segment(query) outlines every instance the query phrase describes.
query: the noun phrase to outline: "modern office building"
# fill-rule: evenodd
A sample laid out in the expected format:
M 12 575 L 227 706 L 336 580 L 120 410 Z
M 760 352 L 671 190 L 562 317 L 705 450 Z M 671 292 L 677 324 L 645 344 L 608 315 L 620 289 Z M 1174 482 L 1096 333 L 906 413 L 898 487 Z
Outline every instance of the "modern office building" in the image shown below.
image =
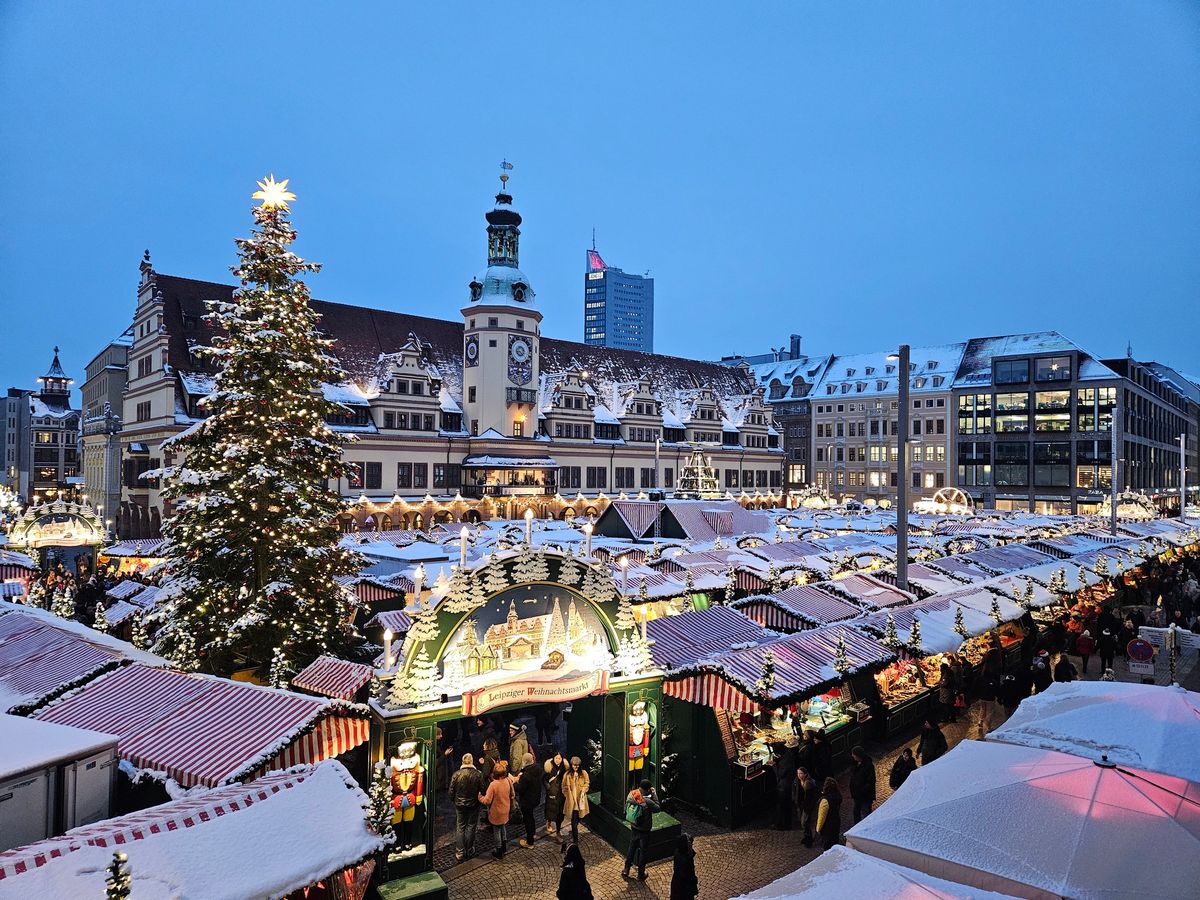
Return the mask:
M 648 276 L 633 275 L 606 264 L 594 247 L 586 252 L 586 265 L 584 283 L 584 344 L 653 353 L 654 325 L 654 279 Z
M 30 486 L 32 450 L 30 398 L 33 392 L 27 389 L 9 388 L 6 396 L 0 399 L 0 452 L 3 464 L 1 483 L 25 501 L 31 496 Z

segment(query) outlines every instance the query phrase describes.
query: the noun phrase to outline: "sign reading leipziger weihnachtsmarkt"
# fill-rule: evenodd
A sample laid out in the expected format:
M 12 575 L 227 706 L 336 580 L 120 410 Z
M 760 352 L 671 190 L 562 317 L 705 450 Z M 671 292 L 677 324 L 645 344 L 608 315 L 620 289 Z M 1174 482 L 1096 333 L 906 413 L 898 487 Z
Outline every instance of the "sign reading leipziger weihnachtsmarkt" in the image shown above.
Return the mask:
M 525 677 L 512 681 L 495 684 L 465 692 L 462 699 L 463 714 L 467 716 L 480 715 L 499 707 L 520 703 L 543 703 L 572 701 L 588 696 L 608 692 L 608 672 L 603 670 L 588 672 L 574 672 L 553 679 L 539 679 L 535 677 Z

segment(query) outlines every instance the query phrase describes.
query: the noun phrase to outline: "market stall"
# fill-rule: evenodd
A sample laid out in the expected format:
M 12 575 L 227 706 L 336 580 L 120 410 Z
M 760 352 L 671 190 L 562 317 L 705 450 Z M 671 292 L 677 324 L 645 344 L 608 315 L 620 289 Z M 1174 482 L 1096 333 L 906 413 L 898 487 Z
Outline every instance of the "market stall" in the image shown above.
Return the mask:
M 771 594 L 753 595 L 734 602 L 732 606 L 759 624 L 782 632 L 795 632 L 856 617 L 862 613 L 861 607 L 821 589 L 819 585 L 801 585 Z
M 668 698 L 664 718 L 671 737 L 663 748 L 669 754 L 683 751 L 699 755 L 699 766 L 681 767 L 675 782 L 670 785 L 673 794 L 705 809 L 724 824 L 737 825 L 749 820 L 774 800 L 774 759 L 789 737 L 804 731 L 823 731 L 835 768 L 846 761 L 850 748 L 862 742 L 865 728 L 871 728 L 871 672 L 895 658 L 895 654 L 877 641 L 846 625 L 835 624 L 788 635 L 766 643 L 730 650 L 692 664 L 685 664 L 667 673 L 663 691 Z
M 102 571 L 107 570 L 118 575 L 144 574 L 156 568 L 167 560 L 161 550 L 167 541 L 160 539 L 123 540 L 104 548 L 97 553 L 97 570 Z

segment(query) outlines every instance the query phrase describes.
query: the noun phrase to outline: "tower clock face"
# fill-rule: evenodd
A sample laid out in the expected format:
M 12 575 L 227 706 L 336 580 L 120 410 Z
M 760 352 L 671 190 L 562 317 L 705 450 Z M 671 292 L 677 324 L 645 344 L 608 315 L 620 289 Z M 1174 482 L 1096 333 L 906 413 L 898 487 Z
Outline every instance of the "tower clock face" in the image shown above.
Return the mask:
M 518 385 L 527 385 L 532 379 L 532 347 L 530 341 L 526 338 L 514 336 L 509 337 L 509 356 L 508 373 L 510 381 Z
M 477 336 L 471 336 L 466 339 L 465 352 L 466 362 L 468 366 L 474 366 L 478 364 L 479 348 Z

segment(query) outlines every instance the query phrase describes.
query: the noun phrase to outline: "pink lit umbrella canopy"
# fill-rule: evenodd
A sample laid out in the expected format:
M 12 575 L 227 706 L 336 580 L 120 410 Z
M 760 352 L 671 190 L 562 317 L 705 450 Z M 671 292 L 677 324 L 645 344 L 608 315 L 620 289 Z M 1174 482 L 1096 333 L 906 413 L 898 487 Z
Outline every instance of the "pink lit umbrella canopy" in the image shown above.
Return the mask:
M 1179 687 L 1103 682 L 1054 683 L 1048 690 L 1022 701 L 1014 715 L 1000 728 L 988 735 L 988 740 L 1061 751 L 1096 761 L 1105 756 L 1110 762 L 1174 776 L 1200 783 L 1200 694 Z
M 1166 900 L 1195 900 L 1200 882 L 1200 785 L 1180 778 L 1094 762 L 1062 753 L 998 743 L 963 742 L 936 763 L 918 769 L 886 803 L 846 833 L 850 847 L 940 878 L 1021 897 L 1114 900 L 1154 897 Z

